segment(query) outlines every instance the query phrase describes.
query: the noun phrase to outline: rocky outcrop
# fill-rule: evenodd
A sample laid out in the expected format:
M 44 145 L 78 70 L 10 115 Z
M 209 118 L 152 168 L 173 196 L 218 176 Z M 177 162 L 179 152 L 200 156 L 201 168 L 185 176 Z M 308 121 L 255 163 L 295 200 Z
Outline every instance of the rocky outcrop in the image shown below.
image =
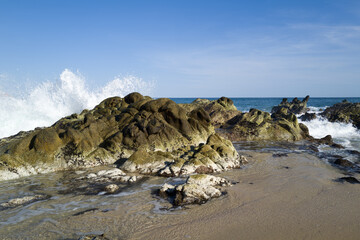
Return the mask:
M 163 98 L 153 100 L 138 93 L 132 93 L 123 98 L 117 97 L 108 98 L 103 101 L 92 110 L 84 110 L 79 114 L 75 114 L 61 119 L 52 126 L 18 134 L 0 141 L 0 179 L 9 179 L 34 174 L 72 168 L 86 167 L 113 163 L 119 160 L 125 163 L 123 169 L 130 171 L 157 174 L 164 167 L 164 171 L 160 174 L 183 174 L 195 171 L 201 166 L 214 172 L 240 166 L 241 160 L 231 143 L 216 135 L 208 114 L 200 107 L 187 110 L 169 99 Z M 146 158 L 142 157 L 143 153 Z M 125 160 L 129 159 L 129 163 Z
M 287 108 L 289 113 L 297 114 L 304 113 L 307 111 L 307 103 L 309 99 L 309 96 L 307 96 L 301 101 L 296 98 L 295 98 L 290 102 L 287 101 L 287 98 L 283 98 L 282 102 L 277 106 L 273 107 L 271 112 L 273 113 L 277 112 L 282 108 Z
M 177 185 L 174 185 L 166 183 L 163 185 L 159 191 L 160 196 L 169 200 L 176 206 L 191 204 L 201 204 L 206 202 L 212 198 L 220 197 L 223 193 L 220 188 L 226 186 L 231 186 L 231 183 L 227 180 L 223 178 L 204 174 L 198 174 L 196 175 L 192 175 L 188 177 L 185 183 Z
M 323 113 L 321 113 L 321 116 L 325 117 L 327 119 L 331 122 L 337 122 L 352 123 L 356 128 L 360 129 L 360 103 L 351 103 L 345 100 L 343 102 L 334 104 L 334 105 L 325 109 Z
M 294 113 L 288 113 L 288 108 L 279 108 L 277 111 L 270 115 L 269 113 L 255 109 L 251 109 L 249 112 L 240 114 L 230 120 L 219 129 L 219 134 L 226 137 L 232 141 L 261 140 L 284 141 L 294 141 L 308 139 L 309 135 L 307 127 L 303 124 L 299 123 Z
M 230 119 L 237 115 L 241 113 L 241 111 L 238 111 L 234 104 L 232 100 L 226 97 L 222 97 L 216 100 L 201 99 L 199 98 L 195 100 L 190 104 L 181 104 L 183 107 L 189 110 L 193 110 L 200 107 L 204 109 L 209 115 L 211 119 L 212 124 L 216 127 L 218 127 L 223 124 Z

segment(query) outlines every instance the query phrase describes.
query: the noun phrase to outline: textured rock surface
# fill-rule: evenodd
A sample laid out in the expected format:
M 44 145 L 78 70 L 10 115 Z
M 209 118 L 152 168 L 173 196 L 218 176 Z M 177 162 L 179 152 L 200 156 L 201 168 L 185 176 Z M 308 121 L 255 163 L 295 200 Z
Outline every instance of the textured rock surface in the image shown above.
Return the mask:
M 331 107 L 325 109 L 323 113 L 321 113 L 321 115 L 329 120 L 329 121 L 334 122 L 339 122 L 352 123 L 356 128 L 360 129 L 360 103 L 351 103 L 345 100 L 343 102 L 335 104 Z
M 255 109 L 251 109 L 248 113 L 243 113 L 231 119 L 220 128 L 222 129 L 218 132 L 222 135 L 233 141 L 258 140 L 288 141 L 295 141 L 309 138 L 308 128 L 303 124 L 299 123 L 294 113 L 289 113 L 287 108 L 279 108 L 277 112 L 275 112 L 271 115 L 268 113 Z
M 198 174 L 189 176 L 184 184 L 176 185 L 172 185 L 167 183 L 162 186 L 159 192 L 159 195 L 165 198 L 173 198 L 172 202 L 176 206 L 190 204 L 199 204 L 204 203 L 212 198 L 219 197 L 223 194 L 220 187 L 227 186 L 231 186 L 231 183 L 227 180 L 223 178 L 204 174 Z
M 226 97 L 222 97 L 220 98 L 212 101 L 207 99 L 201 99 L 199 98 L 195 100 L 190 104 L 180 104 L 185 108 L 191 110 L 201 107 L 208 113 L 211 119 L 212 124 L 216 127 L 218 127 L 223 124 L 230 119 L 237 115 L 241 113 L 241 111 L 238 111 L 234 104 L 232 100 Z
M 103 101 L 92 110 L 84 110 L 79 114 L 73 114 L 56 122 L 53 126 L 20 133 L 12 137 L 1 139 L 0 144 L 0 180 L 8 179 L 40 173 L 72 168 L 87 167 L 112 163 L 120 160 L 125 163 L 123 169 L 128 171 L 154 174 L 158 174 L 160 170 L 168 168 L 160 174 L 175 175 L 197 171 L 219 171 L 240 166 L 241 160 L 231 143 L 216 135 L 208 114 L 200 107 L 186 109 L 169 99 L 163 98 L 155 100 L 137 93 L 132 93 L 123 98 L 117 97 L 108 98 Z M 227 109 L 233 109 L 231 100 L 224 98 L 217 101 L 216 105 L 220 105 Z M 202 170 L 197 168 L 202 165 Z M 129 159 L 129 163 L 125 160 Z
M 307 110 L 307 103 L 309 99 L 309 96 L 307 96 L 301 101 L 296 98 L 295 98 L 290 102 L 287 101 L 287 98 L 284 98 L 281 103 L 277 106 L 273 107 L 271 112 L 274 113 L 279 111 L 279 109 L 283 108 L 287 108 L 289 113 L 299 114 L 301 113 L 305 113 Z
M 163 152 L 159 151 L 151 152 L 145 150 L 147 149 L 142 148 L 137 151 L 123 164 L 122 169 L 129 172 L 136 172 L 144 174 L 153 174 L 165 176 L 174 176 L 187 175 L 193 173 L 208 173 L 219 172 L 234 168 L 238 168 L 247 161 L 245 157 L 238 154 L 232 143 L 216 134 L 210 136 L 205 144 L 201 144 L 197 146 L 189 146 L 184 148 L 180 148 L 171 152 Z

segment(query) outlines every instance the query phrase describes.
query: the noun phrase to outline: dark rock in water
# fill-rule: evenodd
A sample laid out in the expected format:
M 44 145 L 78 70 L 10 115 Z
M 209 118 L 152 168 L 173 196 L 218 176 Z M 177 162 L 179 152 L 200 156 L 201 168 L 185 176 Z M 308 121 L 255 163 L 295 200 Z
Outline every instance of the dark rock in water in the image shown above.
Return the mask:
M 360 103 L 351 103 L 347 101 L 342 101 L 344 102 L 334 104 L 334 105 L 325 109 L 323 113 L 320 115 L 326 118 L 331 122 L 337 122 L 352 123 L 356 128 L 360 129 Z
M 339 158 L 335 160 L 334 163 L 334 164 L 344 167 L 353 167 L 356 165 L 350 161 L 346 159 L 340 158 Z
M 277 106 L 273 107 L 271 112 L 274 113 L 279 111 L 279 109 L 284 108 L 288 109 L 289 114 L 290 113 L 297 114 L 304 113 L 308 110 L 307 107 L 307 103 L 309 99 L 309 96 L 307 96 L 301 101 L 296 98 L 293 99 L 292 102 L 288 102 L 287 99 L 288 98 L 284 98 L 281 103 Z
M 303 114 L 303 115 L 299 117 L 302 121 L 310 121 L 316 119 L 316 114 L 314 113 L 307 113 Z
M 279 157 L 288 157 L 288 154 L 286 153 L 274 153 L 272 156 L 276 158 Z
M 310 138 L 309 140 L 315 143 L 320 144 L 324 144 L 334 148 L 339 148 L 343 149 L 344 147 L 341 145 L 334 142 L 332 136 L 330 135 L 328 135 L 320 139 Z
M 268 113 L 256 109 L 252 109 L 247 113 L 240 114 L 231 119 L 224 124 L 219 131 L 219 134 L 233 141 L 260 140 L 289 141 L 294 141 L 306 139 L 310 137 L 307 127 L 303 124 L 299 124 L 297 118 L 293 113 L 289 113 L 287 108 L 279 108 L 277 112 L 275 112 L 271 115 Z
M 223 178 L 204 174 L 200 174 L 198 175 L 193 175 L 189 176 L 184 184 L 176 185 L 176 186 L 169 184 L 165 183 L 159 191 L 159 195 L 164 198 L 169 199 L 173 199 L 172 203 L 176 206 L 191 204 L 201 204 L 206 202 L 212 198 L 220 197 L 223 193 L 221 192 L 220 187 L 225 186 L 231 186 L 231 183 L 227 180 Z
M 241 160 L 232 143 L 216 135 L 209 116 L 201 107 L 187 110 L 169 99 L 161 98 L 155 100 L 137 93 L 131 93 L 124 98 L 112 97 L 104 100 L 92 110 L 85 110 L 79 114 L 73 114 L 58 121 L 50 127 L 23 132 L 15 136 L 4 139 L 0 142 L 0 180 L 16 178 L 16 177 L 45 172 L 82 167 L 88 167 L 112 163 L 120 159 L 127 159 L 133 155 L 132 160 L 140 161 L 142 153 L 151 158 L 142 158 L 141 163 L 148 173 L 159 173 L 152 168 L 159 170 L 166 167 L 172 161 L 181 169 L 185 164 L 197 167 L 201 166 L 212 167 L 218 171 L 240 166 Z M 221 99 L 216 103 L 226 108 L 231 108 L 231 100 Z M 180 156 L 191 153 L 197 156 L 189 156 L 193 161 L 188 161 Z M 130 162 L 125 168 L 129 171 L 137 171 Z M 190 151 L 191 148 L 197 148 L 199 151 Z M 191 167 L 184 172 L 191 173 Z M 161 155 L 161 161 L 156 157 Z
M 360 184 L 360 181 L 354 177 L 348 176 L 346 177 L 342 177 L 336 180 L 339 182 L 347 182 L 353 184 Z
M 190 104 L 182 104 L 180 105 L 189 110 L 193 110 L 200 107 L 204 109 L 209 115 L 211 119 L 212 124 L 216 127 L 220 126 L 230 119 L 237 115 L 241 113 L 241 111 L 238 111 L 234 104 L 232 100 L 226 97 L 222 97 L 220 98 L 212 101 L 207 99 L 201 99 L 199 98 L 195 100 Z
M 82 236 L 79 238 L 77 239 L 80 240 L 110 240 L 110 239 L 106 237 L 103 233 L 101 234 L 96 234 L 90 233 L 92 234 L 89 234 Z

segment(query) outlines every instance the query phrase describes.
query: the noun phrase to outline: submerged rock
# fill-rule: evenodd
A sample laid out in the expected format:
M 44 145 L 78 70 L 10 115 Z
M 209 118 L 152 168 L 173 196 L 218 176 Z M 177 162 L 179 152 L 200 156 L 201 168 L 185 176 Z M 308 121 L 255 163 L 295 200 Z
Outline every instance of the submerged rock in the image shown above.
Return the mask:
M 289 113 L 287 108 L 280 108 L 271 115 L 269 113 L 255 109 L 251 109 L 248 113 L 243 113 L 231 119 L 224 124 L 219 132 L 222 135 L 233 141 L 260 140 L 287 141 L 294 141 L 308 139 L 310 135 L 309 136 L 308 128 L 303 124 L 298 122 L 298 121 L 294 113 Z
M 173 185 L 166 183 L 163 185 L 159 191 L 159 195 L 165 198 L 173 198 L 173 204 L 176 206 L 191 204 L 201 204 L 206 202 L 212 198 L 220 197 L 223 194 L 220 188 L 226 186 L 231 186 L 231 183 L 227 180 L 223 178 L 204 174 L 198 174 L 189 176 L 184 184 L 177 185 Z
M 346 182 L 353 184 L 360 184 L 360 182 L 357 178 L 349 176 L 345 177 L 342 177 L 337 179 L 338 182 L 343 182 L 341 183 Z
M 308 110 L 307 107 L 307 103 L 309 99 L 309 96 L 307 96 L 301 101 L 296 98 L 293 99 L 292 102 L 288 102 L 287 99 L 288 98 L 284 98 L 281 103 L 277 106 L 273 107 L 271 112 L 274 113 L 278 112 L 281 108 L 287 108 L 289 113 L 297 114 L 304 113 Z
M 38 194 L 40 195 L 27 196 L 20 198 L 16 198 L 12 199 L 7 202 L 3 203 L 0 204 L 0 208 L 11 208 L 16 207 L 22 205 L 29 204 L 37 201 L 44 200 L 50 198 L 50 196 L 46 195 Z
M 352 123 L 356 128 L 360 129 L 360 103 L 351 103 L 345 100 L 344 102 L 334 104 L 334 105 L 325 109 L 325 110 L 320 114 L 331 122 L 337 122 Z

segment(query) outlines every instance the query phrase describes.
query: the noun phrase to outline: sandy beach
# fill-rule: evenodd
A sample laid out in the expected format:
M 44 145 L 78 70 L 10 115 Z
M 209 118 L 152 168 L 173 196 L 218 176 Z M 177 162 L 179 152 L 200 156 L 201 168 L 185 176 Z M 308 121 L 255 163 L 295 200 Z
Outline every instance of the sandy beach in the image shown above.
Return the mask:
M 80 211 L 63 212 L 38 222 L 36 218 L 28 220 L 1 230 L 1 239 L 76 239 L 83 235 L 92 234 L 99 235 L 103 234 L 108 239 L 357 239 L 360 233 L 359 222 L 360 210 L 359 205 L 360 189 L 358 184 L 342 183 L 333 180 L 345 176 L 338 170 L 317 157 L 308 153 L 294 152 L 277 156 L 272 153 L 247 150 L 239 152 L 247 156 L 249 162 L 244 168 L 225 172 L 219 175 L 238 183 L 231 187 L 226 188 L 228 194 L 202 205 L 191 205 L 177 210 L 166 210 L 162 208 L 171 208 L 170 204 L 152 194 L 155 185 L 163 181 L 163 178 L 151 178 L 143 183 L 141 190 L 120 198 L 110 205 L 98 205 L 96 210 L 89 211 L 82 214 L 75 214 Z M 80 201 L 86 196 L 68 196 L 66 201 Z M 144 186 L 150 186 L 147 190 Z

